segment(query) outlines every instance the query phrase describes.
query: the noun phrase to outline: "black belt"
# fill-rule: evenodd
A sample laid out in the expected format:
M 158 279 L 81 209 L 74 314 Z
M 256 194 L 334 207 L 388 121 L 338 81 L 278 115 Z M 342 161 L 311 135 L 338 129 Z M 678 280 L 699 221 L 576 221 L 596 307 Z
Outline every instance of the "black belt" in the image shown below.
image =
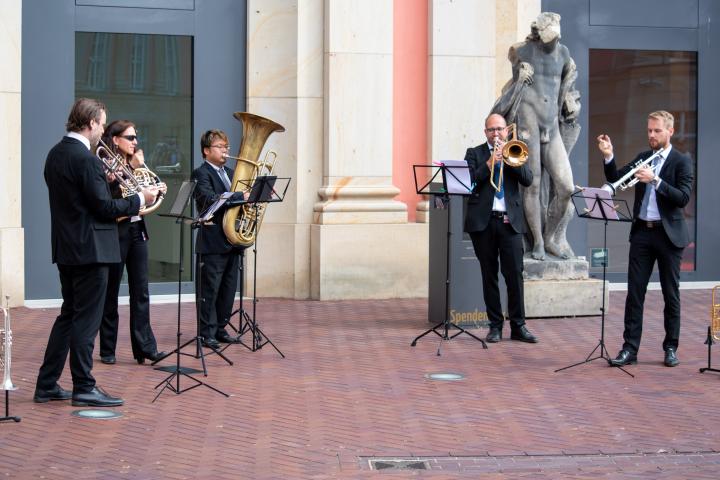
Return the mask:
M 638 221 L 640 225 L 646 228 L 651 229 L 662 228 L 662 221 L 660 220 L 655 221 L 651 221 L 639 219 Z
M 493 210 L 492 212 L 491 210 L 491 217 L 496 218 L 505 218 L 503 217 L 507 215 L 507 212 L 501 211 L 497 211 Z

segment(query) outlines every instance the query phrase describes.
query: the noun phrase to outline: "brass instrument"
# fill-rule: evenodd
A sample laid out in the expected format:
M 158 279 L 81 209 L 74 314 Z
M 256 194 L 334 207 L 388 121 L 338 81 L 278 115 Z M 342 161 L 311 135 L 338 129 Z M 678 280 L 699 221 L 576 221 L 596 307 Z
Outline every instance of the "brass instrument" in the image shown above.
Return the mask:
M 231 192 L 248 192 L 258 175 L 271 175 L 278 155 L 273 151 L 268 151 L 262 161 L 258 161 L 261 152 L 267 140 L 272 133 L 286 131 L 283 126 L 269 119 L 247 112 L 235 112 L 234 117 L 242 122 L 243 129 L 242 140 L 237 157 L 225 156 L 237 160 L 231 184 Z M 223 223 L 223 229 L 229 243 L 236 246 L 251 246 L 255 241 L 256 233 L 260 227 L 265 209 L 265 204 L 255 204 L 254 206 L 244 205 L 228 208 L 224 214 Z M 269 154 L 273 156 L 272 161 L 268 161 Z
M 499 179 L 496 185 L 494 181 L 494 172 L 495 164 L 493 161 L 491 168 L 490 182 L 494 189 L 499 192 L 502 188 L 504 169 L 503 165 L 507 164 L 512 167 L 519 167 L 526 163 L 529 153 L 527 144 L 517 139 L 517 124 L 514 123 L 507 126 L 506 128 L 511 130 L 512 134 L 511 139 L 503 145 L 502 150 L 503 164 L 500 165 L 501 170 L 499 175 Z M 496 137 L 494 148 L 498 148 L 499 143 Z
M 0 343 L 0 367 L 2 367 L 3 376 L 1 389 L 7 391 L 18 389 L 13 383 L 11 379 L 11 357 L 12 335 L 10 319 L 9 296 L 5 296 L 5 306 L 4 308 L 0 306 L 0 311 L 3 311 L 4 320 L 2 328 L 0 328 L 0 335 L 3 339 Z
M 162 182 L 158 176 L 146 167 L 140 167 L 132 170 L 126 165 L 125 160 L 122 156 L 116 153 L 100 139 L 95 154 L 103 163 L 108 172 L 114 174 L 120 185 L 123 198 L 136 194 L 140 194 L 141 189 L 152 186 L 159 186 Z M 164 197 L 164 193 L 160 192 L 153 204 L 143 206 L 140 210 L 139 215 L 146 215 L 154 212 L 160 205 Z
M 613 183 L 606 183 L 602 188 L 610 193 L 614 196 L 619 189 L 623 191 L 634 186 L 639 180 L 639 179 L 635 177 L 635 173 L 642 168 L 648 167 L 655 173 L 659 164 L 659 163 L 655 166 L 650 166 L 651 164 L 660 154 L 658 153 L 647 158 L 647 159 L 640 161 L 628 172 L 615 182 Z
M 720 341 L 720 285 L 713 287 L 712 294 L 711 317 L 710 333 L 715 341 Z

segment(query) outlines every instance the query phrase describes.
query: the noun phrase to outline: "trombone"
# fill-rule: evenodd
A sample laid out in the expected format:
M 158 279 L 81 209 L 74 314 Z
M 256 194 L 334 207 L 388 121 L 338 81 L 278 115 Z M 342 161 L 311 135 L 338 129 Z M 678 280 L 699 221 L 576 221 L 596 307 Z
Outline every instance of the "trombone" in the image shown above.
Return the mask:
M 517 124 L 513 123 L 504 128 L 511 130 L 512 134 L 511 139 L 504 144 L 501 151 L 503 160 L 500 166 L 500 171 L 497 184 L 495 183 L 494 178 L 495 162 L 492 163 L 490 177 L 490 182 L 494 189 L 499 192 L 502 188 L 504 172 L 504 163 L 512 167 L 519 167 L 526 163 L 529 153 L 527 144 L 517 139 Z M 496 137 L 494 144 L 494 153 L 500 145 Z

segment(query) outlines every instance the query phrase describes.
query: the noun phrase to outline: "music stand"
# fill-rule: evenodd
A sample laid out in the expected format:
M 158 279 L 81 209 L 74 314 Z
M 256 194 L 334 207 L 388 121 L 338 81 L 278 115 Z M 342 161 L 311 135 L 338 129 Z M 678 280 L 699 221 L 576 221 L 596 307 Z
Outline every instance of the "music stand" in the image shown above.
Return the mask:
M 237 330 L 240 338 L 240 343 L 253 353 L 269 343 L 284 359 L 286 357 L 258 326 L 256 314 L 257 296 L 256 292 L 257 286 L 257 246 L 258 224 L 268 203 L 282 202 L 289 186 L 290 178 L 267 175 L 256 177 L 250 189 L 249 196 L 244 203 L 250 206 L 254 211 L 253 237 L 255 240 L 253 244 L 253 283 L 252 306 L 252 315 L 247 314 L 242 308 L 236 311 L 241 312 L 240 323 Z M 242 336 L 249 331 L 252 335 L 250 346 L 242 340 Z M 245 185 L 250 185 L 250 180 L 240 181 Z M 241 306 L 244 292 L 240 291 Z
M 447 210 L 447 223 L 446 227 L 447 237 L 446 261 L 445 302 L 445 315 L 441 321 L 419 335 L 412 341 L 411 346 L 416 346 L 418 340 L 432 332 L 441 338 L 437 353 L 439 357 L 443 340 L 450 340 L 464 333 L 468 335 L 481 343 L 484 349 L 488 348 L 485 341 L 452 322 L 449 317 L 451 270 L 450 252 L 451 248 L 451 206 L 450 195 L 466 196 L 472 193 L 473 186 L 470 179 L 468 163 L 464 161 L 446 161 L 436 165 L 413 165 L 413 170 L 416 189 L 416 193 L 423 195 L 433 195 L 437 203 Z M 430 180 L 418 182 L 418 172 L 422 172 L 421 176 Z M 460 330 L 452 335 L 448 334 L 451 327 Z M 427 175 L 427 169 L 431 169 L 432 175 Z M 437 330 L 442 327 L 442 334 Z M 437 181 L 439 176 L 442 182 Z
M 184 234 L 183 223 L 196 223 L 194 218 L 185 216 L 183 212 L 188 204 L 197 182 L 192 181 L 184 181 L 180 188 L 169 213 L 157 215 L 164 217 L 175 218 L 175 222 L 179 227 L 180 232 L 179 239 L 178 295 L 177 306 L 177 345 L 176 349 L 152 362 L 153 365 L 173 354 L 176 354 L 176 365 L 167 367 L 160 367 L 156 369 L 172 373 L 153 388 L 157 388 L 163 386 L 152 401 L 154 403 L 164 390 L 168 389 L 178 394 L 182 393 L 202 385 L 207 387 L 227 397 L 229 395 L 210 385 L 201 381 L 189 374 L 201 372 L 198 370 L 181 367 L 180 357 L 182 348 L 190 344 L 195 343 L 199 352 L 202 353 L 200 337 L 196 336 L 181 345 L 181 302 L 182 286 Z M 181 376 L 186 377 L 196 383 L 188 387 L 181 388 L 180 381 Z M 203 355 L 200 356 L 204 374 L 207 377 L 207 371 Z M 174 378 L 176 382 L 174 386 L 172 382 Z
M 605 307 L 607 256 L 607 228 L 608 222 L 631 222 L 632 218 L 626 201 L 622 199 L 613 199 L 609 191 L 602 188 L 578 187 L 578 191 L 571 195 L 578 217 L 590 220 L 600 220 L 604 221 L 603 256 L 602 297 L 601 318 L 601 329 L 599 342 L 583 361 L 555 370 L 557 372 L 594 361 L 598 359 L 603 359 L 609 362 L 610 358 L 604 343 Z M 632 377 L 635 376 L 620 366 L 616 367 Z M 598 356 L 591 357 L 599 348 Z

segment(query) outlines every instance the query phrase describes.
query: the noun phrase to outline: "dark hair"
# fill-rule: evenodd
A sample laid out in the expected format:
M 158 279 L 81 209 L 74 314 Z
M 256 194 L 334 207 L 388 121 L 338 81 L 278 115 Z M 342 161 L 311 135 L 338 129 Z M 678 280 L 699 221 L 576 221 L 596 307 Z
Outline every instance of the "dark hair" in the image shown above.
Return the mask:
M 210 148 L 213 142 L 218 139 L 228 142 L 228 138 L 226 134 L 221 130 L 214 129 L 206 131 L 202 136 L 201 139 L 201 147 L 202 157 L 206 159 L 206 155 L 204 151 L 205 148 Z
M 128 120 L 116 120 L 108 124 L 101 138 L 104 143 L 113 150 L 114 153 L 120 153 L 115 145 L 112 141 L 113 136 L 120 136 L 127 128 L 132 127 L 136 128 L 135 124 Z M 126 155 L 126 160 L 128 160 L 132 157 Z
M 91 120 L 100 121 L 101 113 L 107 109 L 104 104 L 98 100 L 86 98 L 80 98 L 75 101 L 67 120 L 66 129 L 69 132 L 79 132 L 86 128 L 89 128 Z

